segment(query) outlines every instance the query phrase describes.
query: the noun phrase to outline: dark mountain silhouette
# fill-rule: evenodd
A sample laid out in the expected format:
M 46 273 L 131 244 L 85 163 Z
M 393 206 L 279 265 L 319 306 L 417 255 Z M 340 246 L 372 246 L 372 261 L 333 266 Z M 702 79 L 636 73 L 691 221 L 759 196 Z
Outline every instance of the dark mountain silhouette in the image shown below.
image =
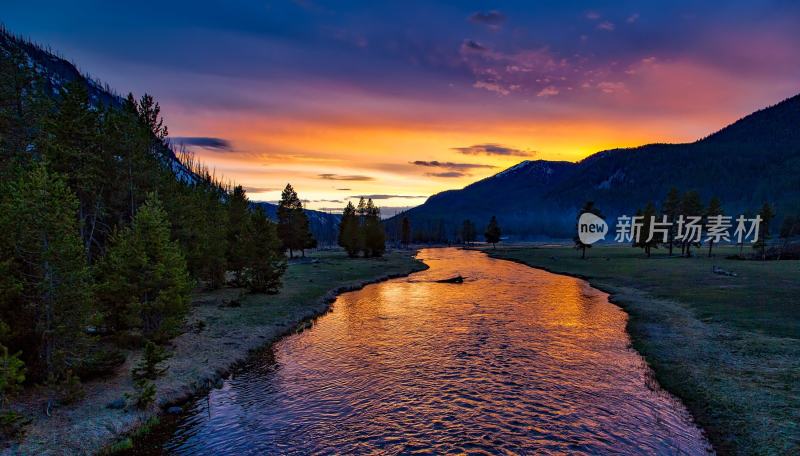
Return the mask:
M 465 218 L 475 221 L 480 229 L 492 215 L 497 215 L 504 233 L 514 238 L 567 237 L 572 235 L 577 210 L 587 200 L 594 201 L 611 222 L 619 214 L 632 214 L 651 200 L 658 206 L 672 186 L 682 191 L 697 190 L 705 202 L 713 196 L 720 197 L 726 214 L 735 215 L 756 210 L 766 201 L 775 204 L 779 220 L 783 215 L 800 213 L 800 94 L 772 106 L 753 113 L 709 136 L 692 143 L 680 144 L 654 144 L 631 148 L 602 151 L 577 162 L 525 161 L 496 175 L 457 190 L 446 191 L 432 196 L 424 204 L 406 212 L 418 233 L 433 239 L 444 232 L 446 239 L 455 239 L 458 227 Z M 387 221 L 393 233 L 402 215 Z

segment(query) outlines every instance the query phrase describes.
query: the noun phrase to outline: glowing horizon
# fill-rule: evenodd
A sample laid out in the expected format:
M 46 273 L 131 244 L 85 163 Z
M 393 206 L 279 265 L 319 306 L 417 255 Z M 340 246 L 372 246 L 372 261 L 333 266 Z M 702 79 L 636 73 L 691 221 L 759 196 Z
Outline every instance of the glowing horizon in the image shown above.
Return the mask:
M 165 4 L 156 22 L 147 7 L 81 8 L 56 2 L 43 9 L 12 0 L 4 19 L 8 28 L 54 48 L 121 92 L 150 93 L 159 101 L 173 140 L 186 146 L 211 168 L 248 189 L 252 200 L 275 201 L 288 181 L 312 209 L 340 208 L 360 195 L 374 195 L 386 209 L 419 205 L 431 194 L 464 186 L 527 159 L 576 161 L 601 150 L 657 142 L 696 141 L 749 113 L 797 93 L 800 74 L 800 56 L 791 49 L 799 39 L 800 5 L 773 12 L 745 2 L 723 14 L 712 6 L 679 1 L 663 5 L 621 4 L 599 8 L 578 4 L 550 6 L 509 3 L 496 11 L 488 7 L 425 4 L 389 5 L 314 2 L 238 3 L 222 9 L 203 2 Z M 77 17 L 73 11 L 89 11 L 93 14 Z

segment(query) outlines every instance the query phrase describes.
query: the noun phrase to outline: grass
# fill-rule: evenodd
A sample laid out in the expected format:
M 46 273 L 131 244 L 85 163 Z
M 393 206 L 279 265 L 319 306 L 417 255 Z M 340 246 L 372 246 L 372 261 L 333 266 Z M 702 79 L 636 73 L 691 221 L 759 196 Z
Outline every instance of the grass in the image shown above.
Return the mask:
M 716 249 L 716 257 L 708 258 L 702 250 L 693 258 L 668 257 L 663 250 L 646 259 L 640 249 L 618 246 L 596 246 L 587 252 L 587 259 L 581 260 L 579 252 L 569 247 L 509 246 L 487 251 L 492 256 L 516 261 L 555 272 L 585 277 L 592 285 L 611 293 L 613 301 L 622 306 L 630 315 L 628 327 L 635 348 L 647 359 L 661 385 L 684 401 L 720 454 L 800 454 L 800 261 L 768 262 L 729 260 L 724 257 L 737 251 L 733 248 Z M 737 273 L 737 278 L 711 272 L 713 266 Z
M 303 322 L 326 310 L 328 302 L 335 298 L 334 290 L 354 289 L 366 283 L 425 269 L 424 264 L 414 258 L 412 251 L 393 251 L 378 259 L 349 258 L 342 252 L 316 252 L 306 261 L 291 262 L 284 278 L 284 285 L 279 294 L 244 294 L 243 290 L 230 288 L 193 295 L 192 305 L 185 332 L 171 341 L 168 348 L 172 355 L 164 364 L 169 366 L 164 376 L 156 380 L 157 402 L 160 406 L 182 402 L 212 386 L 237 363 L 245 360 L 249 353 L 294 330 Z M 0 449 L 0 453 L 21 454 L 92 454 L 102 451 L 124 454 L 135 453 L 137 440 L 142 440 L 161 425 L 151 420 L 159 410 L 111 410 L 105 406 L 133 389 L 129 371 L 141 355 L 133 351 L 114 376 L 86 383 L 87 397 L 70 406 L 56 409 L 53 417 L 46 418 L 38 414 L 38 400 L 33 396 L 28 404 L 20 404 L 33 419 L 22 442 L 15 442 L 10 448 Z M 224 304 L 237 299 L 241 306 L 233 307 Z

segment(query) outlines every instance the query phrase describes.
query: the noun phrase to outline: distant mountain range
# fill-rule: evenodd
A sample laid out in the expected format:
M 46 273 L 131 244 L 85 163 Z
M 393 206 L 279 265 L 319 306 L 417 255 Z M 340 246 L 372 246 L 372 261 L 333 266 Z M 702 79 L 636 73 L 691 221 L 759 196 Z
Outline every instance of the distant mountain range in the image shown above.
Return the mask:
M 766 200 L 775 205 L 778 221 L 787 214 L 800 214 L 800 94 L 772 106 L 753 113 L 707 137 L 688 144 L 653 144 L 632 148 L 607 150 L 592 155 L 576 163 L 544 160 L 524 161 L 495 175 L 457 190 L 447 191 L 431 196 L 425 203 L 387 221 L 391 234 L 397 236 L 401 218 L 407 215 L 417 237 L 455 239 L 462 220 L 471 219 L 481 228 L 496 214 L 505 234 L 517 239 L 562 238 L 572 237 L 577 212 L 585 201 L 594 201 L 611 222 L 620 214 L 632 214 L 651 200 L 658 206 L 672 186 L 681 191 L 697 190 L 705 202 L 715 196 L 721 199 L 726 215 L 757 211 Z
M 87 86 L 91 100 L 96 106 L 105 105 L 121 105 L 123 99 L 108 86 L 82 73 L 71 63 L 49 50 L 15 36 L 0 27 L 0 50 L 8 52 L 15 51 L 20 51 L 27 56 L 30 65 L 46 84 L 46 89 L 51 96 L 57 97 L 68 83 L 77 80 L 81 81 Z M 341 216 L 313 210 L 305 210 L 309 218 L 311 231 L 321 246 L 336 244 L 338 226 Z M 183 165 L 171 149 L 165 149 L 162 154 L 169 161 L 168 165 L 178 180 L 191 183 L 199 181 L 199 177 Z M 262 207 L 269 218 L 276 220 L 277 205 L 265 202 L 252 203 Z

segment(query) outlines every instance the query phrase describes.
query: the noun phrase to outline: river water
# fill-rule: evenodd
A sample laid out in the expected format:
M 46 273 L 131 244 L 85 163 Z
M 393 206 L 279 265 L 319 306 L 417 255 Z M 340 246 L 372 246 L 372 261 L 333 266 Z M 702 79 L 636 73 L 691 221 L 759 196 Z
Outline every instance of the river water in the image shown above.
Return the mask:
M 625 328 L 627 315 L 584 281 L 494 259 L 479 252 L 454 249 L 428 249 L 418 254 L 431 268 L 411 276 L 374 285 L 338 297 L 332 312 L 318 319 L 312 329 L 283 339 L 205 397 L 193 404 L 163 448 L 170 454 L 695 454 L 707 454 L 709 445 L 682 404 L 658 387 L 641 357 L 631 347 Z M 434 282 L 459 273 L 467 279 L 461 285 Z

